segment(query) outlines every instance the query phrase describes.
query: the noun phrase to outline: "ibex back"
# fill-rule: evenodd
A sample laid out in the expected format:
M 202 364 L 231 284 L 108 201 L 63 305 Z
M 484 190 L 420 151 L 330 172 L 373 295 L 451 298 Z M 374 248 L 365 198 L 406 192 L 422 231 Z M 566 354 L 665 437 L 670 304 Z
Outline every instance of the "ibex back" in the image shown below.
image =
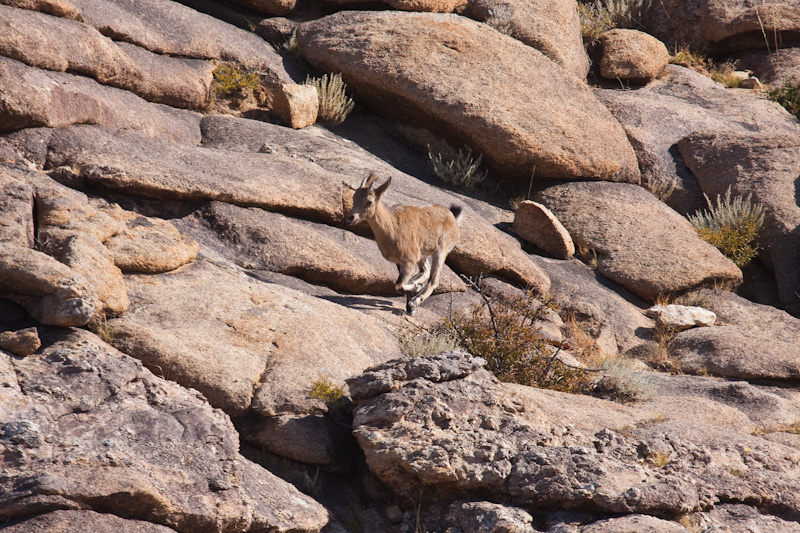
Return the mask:
M 406 308 L 408 313 L 413 314 L 417 306 L 429 297 L 438 285 L 443 265 L 448 254 L 459 241 L 459 224 L 462 213 L 461 206 L 453 205 L 449 209 L 437 204 L 425 207 L 407 206 L 397 206 L 390 208 L 383 203 L 382 198 L 391 183 L 391 176 L 385 183 L 376 187 L 376 176 L 373 171 L 362 181 L 353 198 L 353 206 L 346 219 L 347 225 L 353 225 L 365 220 L 372 230 L 382 256 L 397 265 L 399 276 L 395 285 L 396 289 L 405 293 L 407 300 Z M 415 267 L 419 270 L 415 275 Z

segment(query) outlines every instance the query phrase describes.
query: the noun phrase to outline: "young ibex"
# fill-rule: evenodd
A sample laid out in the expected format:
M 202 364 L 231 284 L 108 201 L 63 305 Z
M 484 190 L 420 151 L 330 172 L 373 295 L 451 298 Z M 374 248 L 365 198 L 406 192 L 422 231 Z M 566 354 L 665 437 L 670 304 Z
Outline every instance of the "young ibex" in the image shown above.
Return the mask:
M 354 225 L 365 219 L 374 233 L 376 242 L 383 257 L 397 265 L 399 276 L 395 285 L 396 289 L 405 293 L 407 300 L 406 309 L 409 314 L 413 314 L 417 306 L 429 297 L 438 285 L 441 271 L 447 256 L 459 240 L 459 226 L 462 210 L 461 206 L 453 205 L 448 209 L 440 205 L 422 207 L 410 206 L 396 206 L 389 209 L 381 200 L 391 182 L 391 177 L 377 188 L 376 176 L 373 171 L 362 181 L 353 198 L 353 206 L 346 219 L 347 225 Z M 420 270 L 412 276 L 415 265 Z

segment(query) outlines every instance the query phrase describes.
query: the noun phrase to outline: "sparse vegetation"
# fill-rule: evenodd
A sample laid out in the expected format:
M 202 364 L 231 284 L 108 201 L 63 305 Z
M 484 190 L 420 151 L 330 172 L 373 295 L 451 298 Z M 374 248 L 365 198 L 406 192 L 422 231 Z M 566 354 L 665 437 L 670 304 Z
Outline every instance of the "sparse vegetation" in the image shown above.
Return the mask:
M 339 73 L 330 75 L 326 74 L 319 78 L 308 77 L 305 82 L 306 85 L 312 85 L 316 87 L 319 95 L 319 103 L 318 120 L 323 123 L 334 126 L 343 123 L 346 118 L 354 108 L 354 102 L 346 93 L 346 85 L 343 81 Z
M 288 39 L 282 44 L 281 48 L 285 51 L 296 56 L 299 52 L 299 46 L 296 29 L 292 31 L 292 32 Z
M 256 89 L 260 82 L 260 77 L 257 73 L 244 71 L 228 64 L 221 64 L 214 70 L 213 75 L 216 82 L 217 82 L 216 91 L 217 96 L 228 96 L 243 92 L 249 89 Z
M 459 345 L 458 340 L 450 333 L 438 331 L 431 331 L 421 328 L 415 328 L 404 332 L 399 337 L 400 348 L 402 353 L 409 357 L 420 357 L 430 355 L 435 355 L 447 351 L 455 350 Z
M 445 182 L 453 185 L 471 188 L 484 181 L 488 173 L 480 170 L 482 156 L 473 159 L 472 150 L 468 147 L 456 151 L 447 145 L 444 152 L 434 155 L 429 147 L 428 155 L 432 169 L 437 176 Z
M 647 457 L 647 462 L 658 468 L 663 468 L 669 464 L 671 460 L 672 454 L 660 451 L 659 451 L 652 454 Z
M 325 403 L 328 408 L 328 413 L 336 420 L 344 417 L 349 414 L 352 406 L 350 400 L 344 393 L 344 387 L 335 385 L 328 377 L 320 377 L 313 382 L 309 395 L 310 398 L 319 400 Z
M 645 188 L 648 190 L 662 202 L 667 202 L 677 187 L 677 183 L 674 178 L 669 178 L 661 176 L 653 176 L 645 184 Z
M 800 118 L 800 80 L 792 77 L 790 80 L 775 88 L 771 89 L 768 93 L 768 97 L 782 106 L 790 113 Z
M 522 203 L 522 202 L 526 201 L 526 197 L 524 196 L 517 196 L 509 200 L 509 206 L 512 211 L 517 211 Z
M 584 369 L 568 366 L 558 358 L 560 349 L 548 345 L 535 324 L 548 305 L 541 302 L 529 291 L 523 296 L 513 298 L 491 299 L 483 293 L 478 285 L 474 284 L 484 300 L 481 304 L 476 304 L 470 313 L 457 313 L 433 325 L 432 330 L 442 334 L 455 336 L 463 349 L 474 356 L 481 357 L 487 361 L 487 368 L 503 381 L 562 391 L 584 393 L 589 391 L 591 384 Z
M 499 4 L 490 10 L 490 16 L 485 20 L 486 24 L 492 27 L 499 32 L 511 36 L 512 32 L 513 13 L 511 7 L 506 4 Z
M 762 204 L 752 202 L 751 195 L 731 197 L 732 191 L 730 186 L 723 197 L 717 196 L 715 204 L 704 194 L 710 210 L 699 212 L 689 218 L 700 237 L 715 246 L 738 266 L 742 268 L 758 255 L 758 247 L 754 244 L 764 221 L 764 208 Z
M 594 270 L 598 269 L 599 263 L 599 259 L 596 251 L 583 245 L 578 245 L 576 250 L 578 258 L 585 263 Z
M 616 356 L 605 358 L 601 363 L 599 369 L 603 377 L 597 385 L 598 390 L 603 392 L 615 400 L 622 402 L 647 401 L 655 396 L 655 386 L 645 372 L 635 369 L 631 361 L 623 356 Z
M 105 342 L 111 344 L 116 336 L 113 329 L 108 323 L 107 318 L 104 314 L 102 318 L 98 318 L 92 321 L 89 325 L 89 329 Z
M 670 58 L 669 63 L 692 69 L 703 74 L 708 75 L 707 66 L 707 58 L 702 54 L 693 51 L 687 46 L 683 46 L 676 49 Z
M 715 81 L 724 85 L 729 88 L 733 88 L 738 87 L 742 79 L 734 74 L 737 70 L 738 60 L 727 60 L 724 62 L 718 64 L 709 59 L 708 62 L 708 68 L 710 77 Z
M 650 8 L 652 0 L 595 0 L 587 2 L 579 2 L 578 6 L 581 31 L 584 42 L 587 46 L 595 44 L 605 32 L 615 28 L 630 28 L 641 26 L 641 19 L 644 12 Z
M 692 69 L 730 88 L 738 87 L 742 80 L 739 76 L 735 75 L 738 65 L 738 61 L 729 59 L 723 62 L 718 63 L 702 54 L 693 51 L 687 47 L 683 46 L 675 51 L 670 59 L 670 63 Z

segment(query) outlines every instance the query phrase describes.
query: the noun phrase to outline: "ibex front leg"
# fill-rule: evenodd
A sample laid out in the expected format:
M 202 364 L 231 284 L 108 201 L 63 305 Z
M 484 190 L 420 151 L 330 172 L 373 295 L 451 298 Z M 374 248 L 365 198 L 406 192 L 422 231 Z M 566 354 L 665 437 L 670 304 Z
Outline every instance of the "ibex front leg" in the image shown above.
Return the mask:
M 395 286 L 398 292 L 403 292 L 406 296 L 407 302 L 406 309 L 408 313 L 413 315 L 415 308 L 416 307 L 411 305 L 411 300 L 418 291 L 418 285 L 411 280 L 414 267 L 414 263 L 403 263 L 397 265 L 399 276 L 396 282 Z

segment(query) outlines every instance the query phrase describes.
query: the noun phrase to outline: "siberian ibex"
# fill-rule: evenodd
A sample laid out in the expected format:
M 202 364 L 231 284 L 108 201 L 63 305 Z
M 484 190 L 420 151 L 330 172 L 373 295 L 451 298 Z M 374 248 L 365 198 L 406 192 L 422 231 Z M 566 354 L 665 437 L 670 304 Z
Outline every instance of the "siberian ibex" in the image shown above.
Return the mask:
M 372 171 L 361 183 L 353 198 L 353 206 L 346 219 L 347 225 L 354 225 L 365 219 L 372 230 L 382 256 L 397 265 L 399 276 L 395 285 L 396 289 L 405 293 L 407 301 L 406 309 L 409 314 L 413 314 L 417 306 L 429 297 L 438 285 L 443 265 L 448 254 L 459 241 L 459 225 L 463 207 L 453 205 L 448 209 L 440 205 L 422 207 L 410 206 L 396 206 L 389 208 L 381 201 L 391 182 L 391 177 L 384 183 L 376 188 L 376 174 Z M 413 274 L 415 266 L 420 270 L 417 274 Z

